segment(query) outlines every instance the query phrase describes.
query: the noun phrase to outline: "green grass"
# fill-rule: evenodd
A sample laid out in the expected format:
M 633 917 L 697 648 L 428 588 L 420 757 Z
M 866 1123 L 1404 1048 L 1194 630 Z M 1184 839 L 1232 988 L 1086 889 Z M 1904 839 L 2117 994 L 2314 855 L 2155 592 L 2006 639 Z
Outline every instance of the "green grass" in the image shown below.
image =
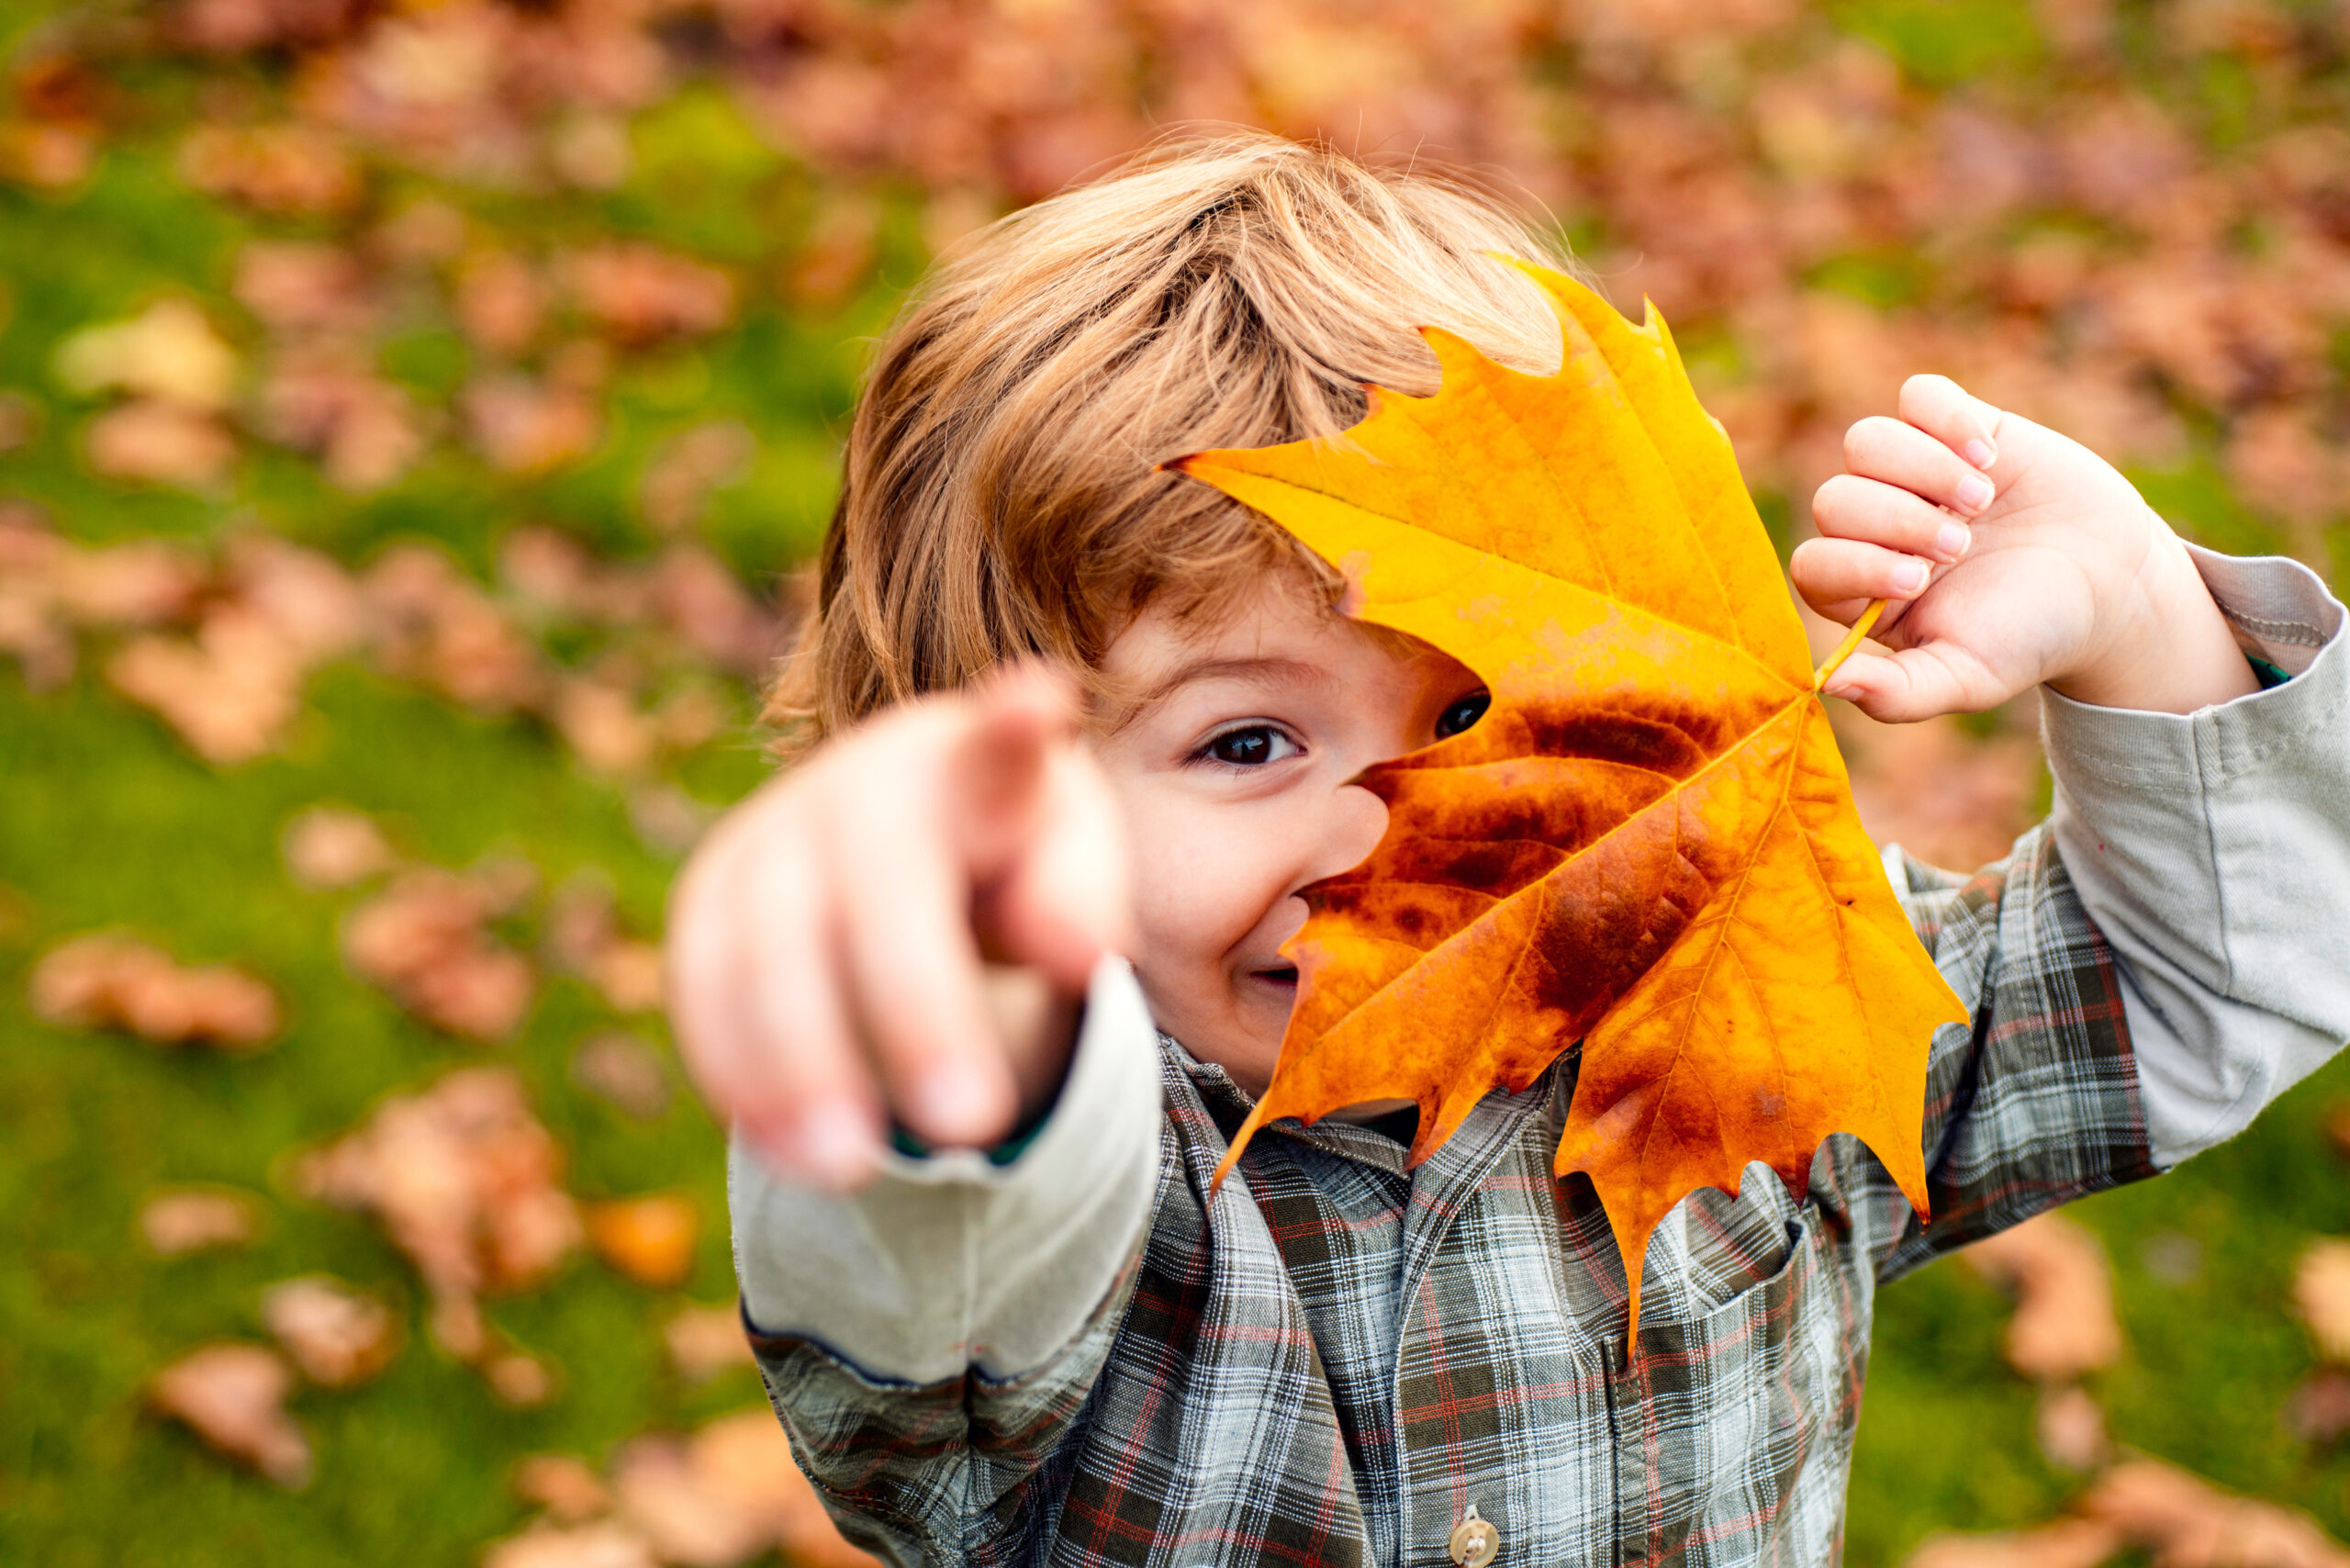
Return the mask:
M 2333 1062 L 2269 1109 L 2249 1133 L 2161 1178 L 2095 1197 L 2066 1210 L 2102 1238 L 2113 1265 L 2127 1347 L 2122 1363 L 2090 1379 L 2115 1442 L 2182 1465 L 2222 1484 L 2309 1509 L 2337 1536 L 2350 1537 L 2350 1453 L 2316 1448 L 2289 1435 L 2279 1416 L 2289 1392 L 2316 1367 L 2302 1329 L 2286 1310 L 2293 1261 L 2311 1236 L 2350 1233 L 2350 1179 L 2320 1126 L 2326 1107 L 2350 1095 L 2350 1058 Z M 2009 1528 L 2051 1517 L 2081 1483 L 2042 1459 L 2033 1435 L 2034 1391 L 2005 1366 L 1998 1345 L 2009 1302 L 1954 1259 L 1890 1286 L 1880 1295 L 1871 1375 L 1853 1470 L 1848 1551 L 1854 1564 L 1891 1563 L 1931 1530 Z M 2151 1243 L 2175 1250 L 2185 1237 L 2201 1255 L 2192 1277 L 2170 1283 L 2146 1264 Z
M 522 1519 L 505 1476 L 520 1454 L 555 1449 L 599 1459 L 628 1436 L 755 1402 L 748 1372 L 688 1388 L 666 1366 L 657 1328 L 679 1301 L 730 1297 L 718 1133 L 688 1092 L 649 1125 L 629 1119 L 570 1082 L 572 1050 L 614 1018 L 584 986 L 555 979 L 514 1041 L 473 1048 L 425 1029 L 343 969 L 336 925 L 361 894 L 304 891 L 282 869 L 277 838 L 291 813 L 321 801 L 368 811 L 416 857 L 459 867 L 493 852 L 527 856 L 551 883 L 588 867 L 610 878 L 632 928 L 656 930 L 674 859 L 638 838 L 621 789 L 584 774 L 534 722 L 485 719 L 343 665 L 321 672 L 284 755 L 214 769 L 85 672 L 61 691 L 30 694 L 0 659 L 0 1565 L 459 1564 Z M 619 558 L 655 547 L 632 498 L 660 443 L 705 420 L 741 420 L 759 443 L 749 476 L 713 496 L 699 532 L 748 578 L 766 579 L 811 554 L 831 508 L 841 434 L 865 346 L 922 266 L 917 193 L 883 188 L 878 263 L 867 286 L 823 312 L 786 308 L 775 281 L 827 193 L 754 132 L 719 90 L 692 85 L 632 121 L 632 174 L 612 192 L 454 189 L 377 165 L 362 223 L 422 196 L 459 202 L 484 236 L 532 254 L 621 233 L 686 250 L 730 268 L 745 301 L 739 323 L 708 341 L 616 361 L 600 443 L 574 467 L 528 479 L 493 474 L 453 440 L 382 494 L 346 496 L 299 458 L 258 444 L 217 495 L 103 483 L 78 461 L 76 441 L 100 402 L 65 396 L 50 369 L 64 336 L 173 292 L 195 296 L 252 364 L 262 332 L 226 293 L 238 247 L 252 237 L 316 235 L 316 221 L 259 219 L 188 192 L 174 174 L 173 138 L 196 109 L 192 74 L 149 63 L 126 79 L 140 109 L 84 187 L 58 196 L 0 182 L 0 389 L 42 405 L 39 439 L 0 460 L 0 498 L 39 501 L 74 539 L 198 538 L 252 521 L 361 565 L 395 540 L 435 539 L 483 573 L 509 526 L 548 521 Z M 2111 1251 L 2129 1344 L 2124 1362 L 2092 1381 L 2118 1440 L 2350 1529 L 2350 1458 L 2290 1438 L 2277 1411 L 2314 1361 L 2285 1304 L 2293 1260 L 2311 1236 L 2350 1232 L 2350 1183 L 2318 1126 L 2327 1104 L 2350 1095 L 2350 1063 L 2337 1063 L 2287 1098 L 2250 1135 L 2167 1177 L 2076 1206 Z M 568 1183 L 586 1197 L 682 1188 L 709 1220 L 693 1279 L 678 1293 L 644 1290 L 583 1259 L 545 1289 L 490 1305 L 500 1329 L 560 1369 L 561 1394 L 543 1409 L 514 1411 L 427 1340 L 416 1275 L 366 1219 L 303 1203 L 285 1186 L 287 1156 L 346 1130 L 383 1097 L 482 1060 L 513 1063 L 573 1161 Z M 2009 1303 L 1961 1263 L 1944 1262 L 1884 1292 L 1852 1484 L 1848 1560 L 1890 1565 L 1930 1530 L 2022 1526 L 2054 1513 L 2079 1484 L 2039 1456 L 2032 1393 L 1999 1355 Z M 173 1356 L 218 1337 L 257 1338 L 259 1294 L 273 1281 L 324 1269 L 397 1303 L 408 1347 L 377 1383 L 294 1400 L 318 1450 L 316 1480 L 291 1495 L 230 1468 L 140 1407 L 144 1383 Z M 55 940 L 117 925 L 156 938 L 183 958 L 246 964 L 278 988 L 290 1021 L 274 1050 L 246 1060 L 43 1026 L 25 1008 L 27 969 Z M 1916 92 L 2035 90 L 2056 70 L 2024 0 L 1836 0 L 1823 23 L 1885 52 Z M 253 1247 L 163 1261 L 137 1244 L 135 1215 L 158 1186 L 221 1182 L 263 1197 L 269 1226 Z M 2282 531 L 2234 499 L 2217 462 L 2203 454 L 2132 476 L 2165 514 L 2203 542 L 2243 554 L 2277 549 Z M 442 312 L 403 305 L 377 344 L 378 368 L 436 408 L 482 365 Z M 2244 62 L 2216 56 L 2150 86 L 2222 147 L 2260 132 L 2274 115 Z M 1932 306 L 1932 258 L 1866 246 L 1820 262 L 1805 281 L 1885 308 Z M 765 772 L 746 728 L 677 763 L 675 780 L 711 805 L 735 799 Z M 1700 320 L 1677 324 L 1699 376 L 1736 383 L 1751 371 L 1732 333 Z M 0 0 L 0 51 L 74 7 L 50 0 Z M 2158 64 L 2162 9 L 2132 1 L 2119 14 L 2128 47 Z M 2184 1236 L 2200 1250 L 2199 1272 L 2165 1283 L 2144 1260 Z M 1796 531 L 1790 497 L 1761 498 L 1782 549 Z M 1572 213 L 1570 236 L 1595 255 L 1607 240 L 1591 211 Z M 2350 573 L 2350 529 L 2334 529 L 2336 574 Z M 2350 375 L 2348 329 L 2333 344 L 2335 380 Z
M 755 1401 L 749 1373 L 691 1390 L 666 1369 L 658 1326 L 681 1297 L 724 1302 L 731 1294 L 718 1135 L 688 1093 L 650 1126 L 634 1123 L 571 1085 L 565 1069 L 576 1040 L 614 1021 L 582 986 L 554 981 L 514 1043 L 471 1048 L 430 1033 L 341 970 L 335 920 L 357 895 L 305 892 L 281 871 L 275 841 L 289 812 L 323 800 L 378 812 L 411 851 L 459 865 L 492 850 L 525 853 L 552 879 L 592 864 L 610 875 L 632 923 L 655 927 L 670 865 L 637 842 L 618 791 L 582 776 L 532 727 L 481 720 L 344 670 L 325 677 L 289 756 L 224 771 L 196 764 L 153 722 L 87 686 L 38 698 L 0 678 L 0 1562 L 51 1564 L 458 1562 L 519 1519 L 504 1475 L 516 1456 L 552 1448 L 599 1456 L 626 1435 Z M 285 1157 L 350 1126 L 380 1095 L 479 1059 L 510 1061 L 524 1074 L 542 1116 L 573 1151 L 572 1187 L 586 1196 L 684 1188 L 710 1219 L 688 1290 L 656 1294 L 580 1261 L 545 1291 L 492 1305 L 493 1321 L 561 1370 L 563 1396 L 534 1412 L 499 1406 L 477 1375 L 425 1344 L 414 1275 L 369 1223 L 286 1195 Z M 323 1268 L 401 1303 L 411 1344 L 380 1383 L 347 1394 L 305 1393 L 294 1406 L 317 1439 L 318 1478 L 303 1493 L 282 1495 L 210 1458 L 189 1437 L 140 1414 L 140 1387 L 159 1364 L 208 1338 L 257 1335 L 257 1295 L 269 1282 Z M 24 969 L 55 937 L 110 924 L 151 934 L 188 959 L 235 959 L 271 980 L 289 1004 L 290 1026 L 273 1050 L 248 1060 L 42 1026 L 24 1010 Z M 268 1196 L 269 1229 L 253 1248 L 159 1260 L 133 1242 L 136 1211 L 156 1185 L 220 1182 Z M 747 748 L 713 769 L 729 793 L 757 773 Z

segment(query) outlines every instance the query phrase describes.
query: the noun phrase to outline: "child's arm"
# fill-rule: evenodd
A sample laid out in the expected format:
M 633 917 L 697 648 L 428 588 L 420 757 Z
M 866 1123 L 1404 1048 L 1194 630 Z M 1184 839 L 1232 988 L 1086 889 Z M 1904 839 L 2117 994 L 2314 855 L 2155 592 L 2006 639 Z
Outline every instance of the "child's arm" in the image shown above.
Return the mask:
M 1077 741 L 1074 701 L 1063 684 L 1031 670 L 972 694 L 908 703 L 833 742 L 727 817 L 697 852 L 675 895 L 669 934 L 672 1015 L 688 1070 L 732 1132 L 730 1193 L 744 1311 L 798 1456 L 859 1542 L 901 1559 L 962 1552 L 959 1532 L 1026 1476 L 1040 1433 L 1074 1414 L 1099 1364 L 1158 1181 L 1160 1105 L 1157 1041 L 1133 976 L 1113 954 L 1126 941 L 1125 846 L 1108 788 Z M 889 1151 L 894 1129 L 947 1150 L 926 1159 Z M 1039 1125 L 1013 1159 L 1002 1144 Z
M 1849 622 L 1870 594 L 1895 591 L 1888 657 L 1859 658 L 1845 689 L 1872 713 L 1899 719 L 1992 703 L 2040 680 L 2057 809 L 2007 865 L 1964 887 L 1938 887 L 1917 867 L 1897 876 L 1946 973 L 1977 1008 L 1973 1039 L 1938 1042 L 1930 1120 L 1937 1225 L 1904 1248 L 1905 1262 L 2095 1187 L 2170 1165 L 2228 1137 L 2350 1037 L 2350 655 L 2342 648 L 2344 612 L 2311 572 L 2287 560 L 2233 561 L 2183 545 L 2113 470 L 2072 442 L 1978 403 L 1942 378 L 1918 378 L 1903 390 L 1903 420 L 1865 420 L 1847 441 L 1853 472 L 1824 487 L 1817 506 L 1822 537 L 1798 550 L 1792 575 L 1814 607 Z M 1966 514 L 1971 540 L 1936 538 L 1955 519 L 1932 502 Z M 2264 692 L 2248 654 L 2289 681 Z M 1913 563 L 1932 567 L 1922 593 L 1897 575 Z M 1998 442 L 1987 465 L 1962 457 L 1975 440 Z M 1998 481 L 1992 500 L 1959 487 L 1973 479 Z

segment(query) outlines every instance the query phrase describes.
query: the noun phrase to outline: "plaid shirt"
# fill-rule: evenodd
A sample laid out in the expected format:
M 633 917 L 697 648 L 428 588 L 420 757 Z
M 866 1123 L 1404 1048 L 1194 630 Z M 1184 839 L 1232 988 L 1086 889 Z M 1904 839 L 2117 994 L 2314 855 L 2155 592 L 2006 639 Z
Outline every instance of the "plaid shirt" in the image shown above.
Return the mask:
M 1841 1134 L 1823 1146 L 1800 1204 L 1763 1167 L 1751 1166 L 1740 1198 L 1701 1190 L 1651 1239 L 1638 1342 L 1625 1346 L 1626 1282 L 1608 1225 L 1585 1181 L 1554 1181 L 1550 1164 L 1577 1076 L 1573 1051 L 1524 1093 L 1493 1092 L 1420 1170 L 1405 1171 L 1401 1145 L 1363 1126 L 1275 1125 L 1212 1202 L 1208 1181 L 1248 1103 L 1223 1072 L 1164 1041 L 1166 1114 L 1154 1215 L 1139 1254 L 1084 1333 L 1043 1368 L 1002 1383 L 974 1372 L 926 1386 L 879 1382 L 809 1338 L 753 1334 L 771 1394 L 800 1454 L 851 1538 L 897 1562 L 1087 1564 L 1446 1562 L 1449 1538 L 1472 1505 L 1499 1529 L 1504 1563 L 1818 1563 L 1836 1558 L 1876 1285 L 2046 1207 L 2154 1172 L 2114 964 L 2042 828 L 1971 880 L 1908 864 L 1904 902 L 1944 975 L 1974 1009 L 1973 1028 L 1945 1027 L 1933 1042 L 1924 1132 L 1934 1220 L 1923 1225 L 1865 1148 Z

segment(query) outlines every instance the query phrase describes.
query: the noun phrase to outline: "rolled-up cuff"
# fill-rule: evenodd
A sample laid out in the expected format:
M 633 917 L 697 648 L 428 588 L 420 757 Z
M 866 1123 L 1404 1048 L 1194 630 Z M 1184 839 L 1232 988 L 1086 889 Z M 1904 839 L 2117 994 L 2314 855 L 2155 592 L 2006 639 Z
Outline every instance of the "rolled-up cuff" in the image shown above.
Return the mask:
M 2188 715 L 2090 706 L 2042 689 L 2043 724 L 2053 770 L 2076 792 L 2100 783 L 2126 789 L 2202 789 L 2246 778 L 2275 766 L 2307 768 L 2312 739 L 2336 752 L 2350 700 L 2350 659 L 2340 638 L 2346 612 L 2312 571 L 2297 562 L 2280 557 L 2237 559 L 2188 545 L 2204 581 L 2247 655 L 2260 657 L 2295 678 Z
M 2043 690 L 2043 726 L 2056 795 L 2052 831 L 2086 910 L 2115 951 L 2152 1151 L 2164 1169 L 2240 1132 L 2264 1106 L 2329 1058 L 2350 1032 L 2350 663 L 2343 607 L 2305 566 L 2281 559 L 2235 560 L 2196 549 L 2196 564 L 2246 653 L 2289 672 L 2286 682 L 2186 716 L 2093 707 Z
M 1051 1114 L 1015 1161 L 999 1167 L 975 1150 L 884 1158 L 879 1174 L 860 1192 L 844 1196 L 801 1187 L 769 1171 L 739 1137 L 730 1145 L 730 1191 L 737 1274 L 747 1318 L 760 1332 L 816 1340 L 873 1377 L 925 1384 L 975 1367 L 997 1378 L 1039 1368 L 1080 1332 L 1140 1245 L 1156 1184 L 1161 1106 L 1156 1036 L 1135 976 L 1123 960 L 1106 958 L 1094 973 L 1069 1076 Z

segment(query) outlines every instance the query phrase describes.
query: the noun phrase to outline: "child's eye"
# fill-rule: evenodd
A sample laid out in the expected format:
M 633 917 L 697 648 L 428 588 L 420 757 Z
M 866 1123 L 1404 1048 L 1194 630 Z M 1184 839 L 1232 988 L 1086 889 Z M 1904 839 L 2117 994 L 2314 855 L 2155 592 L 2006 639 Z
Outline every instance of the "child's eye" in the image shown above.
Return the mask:
M 1274 726 L 1260 723 L 1234 728 L 1213 737 L 1202 747 L 1199 757 L 1227 766 L 1247 767 L 1261 766 L 1300 754 L 1302 749 L 1292 738 Z
M 1489 692 L 1480 689 L 1459 699 L 1446 709 L 1437 722 L 1436 735 L 1438 740 L 1449 738 L 1472 727 L 1488 710 L 1491 700 Z

